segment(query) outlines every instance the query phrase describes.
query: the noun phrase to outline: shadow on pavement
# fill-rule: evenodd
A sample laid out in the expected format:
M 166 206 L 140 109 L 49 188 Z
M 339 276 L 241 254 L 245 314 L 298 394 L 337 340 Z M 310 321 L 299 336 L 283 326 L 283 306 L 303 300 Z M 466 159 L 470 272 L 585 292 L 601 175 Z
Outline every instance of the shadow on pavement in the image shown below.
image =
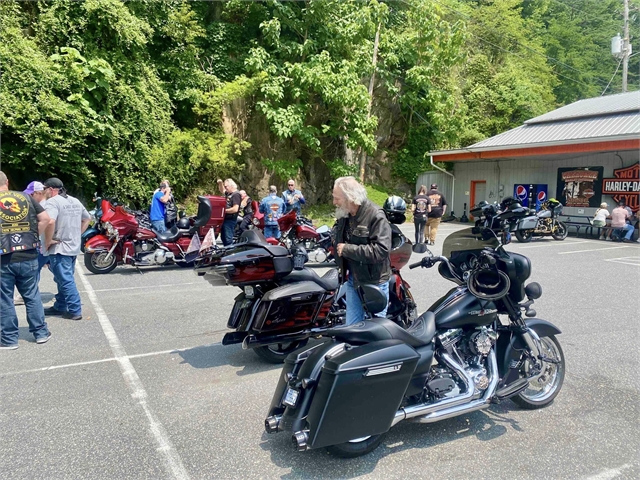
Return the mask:
M 266 371 L 283 368 L 281 364 L 269 364 L 263 361 L 254 353 L 248 350 L 243 350 L 240 345 L 234 345 L 224 346 L 219 343 L 200 346 L 177 352 L 183 360 L 183 362 L 188 364 L 195 368 L 201 369 L 206 368 L 213 368 L 228 365 L 234 367 L 244 367 L 237 372 L 238 377 Z
M 401 423 L 391 429 L 379 447 L 368 455 L 352 459 L 343 459 L 332 456 L 324 448 L 305 452 L 295 452 L 292 445 L 290 432 L 283 432 L 273 435 L 263 433 L 260 445 L 263 450 L 271 452 L 271 460 L 281 468 L 291 468 L 291 472 L 280 477 L 284 479 L 296 479 L 317 478 L 321 476 L 347 478 L 353 478 L 373 472 L 379 461 L 387 456 L 413 449 L 423 449 L 425 457 L 429 456 L 429 447 L 456 441 L 474 435 L 479 441 L 490 441 L 506 433 L 509 426 L 516 431 L 524 433 L 517 421 L 501 416 L 504 404 L 491 406 L 489 410 L 473 413 L 431 424 Z M 452 456 L 455 456 L 454 446 L 452 444 Z

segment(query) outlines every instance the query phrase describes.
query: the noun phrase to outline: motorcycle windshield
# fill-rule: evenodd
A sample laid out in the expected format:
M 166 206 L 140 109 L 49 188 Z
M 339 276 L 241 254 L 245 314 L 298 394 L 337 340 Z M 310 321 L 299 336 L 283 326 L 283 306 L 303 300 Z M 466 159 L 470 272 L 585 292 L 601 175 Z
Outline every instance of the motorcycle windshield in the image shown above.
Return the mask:
M 443 246 L 442 255 L 450 259 L 453 252 L 476 250 L 481 250 L 486 247 L 497 248 L 500 244 L 498 238 L 489 229 L 484 229 L 484 232 L 472 227 L 455 232 L 449 235 L 445 240 Z

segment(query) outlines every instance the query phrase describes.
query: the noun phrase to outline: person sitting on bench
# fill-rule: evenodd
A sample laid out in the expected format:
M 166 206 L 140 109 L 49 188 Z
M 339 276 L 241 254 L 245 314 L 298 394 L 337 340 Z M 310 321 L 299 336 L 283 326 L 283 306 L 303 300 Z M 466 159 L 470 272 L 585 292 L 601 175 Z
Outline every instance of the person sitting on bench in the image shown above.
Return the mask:
M 626 243 L 638 243 L 635 241 L 631 240 L 635 227 L 626 221 L 631 218 L 631 216 L 626 208 L 626 203 L 624 200 L 620 200 L 617 207 L 612 211 L 611 216 L 612 219 L 611 224 L 613 231 L 612 238 L 619 241 L 623 233 L 625 238 L 621 240 Z
M 592 224 L 595 227 L 601 227 L 599 239 L 604 240 L 606 236 L 606 229 L 604 228 L 606 225 L 606 219 L 610 217 L 610 213 L 607 209 L 608 205 L 606 202 L 600 203 L 600 207 L 596 210 Z

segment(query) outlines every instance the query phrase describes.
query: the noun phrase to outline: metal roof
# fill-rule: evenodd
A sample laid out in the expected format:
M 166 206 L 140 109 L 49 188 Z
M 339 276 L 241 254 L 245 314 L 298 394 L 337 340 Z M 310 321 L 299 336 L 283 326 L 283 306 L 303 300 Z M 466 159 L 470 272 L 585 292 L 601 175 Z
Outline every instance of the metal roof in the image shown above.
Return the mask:
M 526 125 L 568 119 L 599 116 L 603 115 L 626 112 L 640 112 L 640 91 L 630 92 L 581 100 L 565 106 L 529 120 L 525 122 Z
M 429 155 L 449 155 L 461 153 L 560 145 L 636 139 L 640 139 L 640 90 L 626 93 L 581 100 L 525 122 L 522 126 L 489 138 L 465 148 L 460 149 L 429 152 Z

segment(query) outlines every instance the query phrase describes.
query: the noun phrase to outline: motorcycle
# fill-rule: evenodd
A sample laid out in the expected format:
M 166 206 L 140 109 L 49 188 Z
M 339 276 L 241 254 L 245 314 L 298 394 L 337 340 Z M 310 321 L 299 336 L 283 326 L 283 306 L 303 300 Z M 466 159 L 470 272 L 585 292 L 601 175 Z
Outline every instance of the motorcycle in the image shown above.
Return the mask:
M 534 236 L 544 236 L 551 235 L 555 240 L 562 241 L 568 236 L 568 226 L 557 218 L 562 214 L 563 206 L 560 202 L 554 199 L 549 199 L 547 202 L 543 203 L 539 212 L 534 212 L 530 215 L 524 218 L 519 219 L 515 232 L 515 235 L 519 242 L 524 243 L 529 243 Z
M 271 363 L 282 363 L 289 353 L 306 344 L 309 338 L 332 326 L 344 323 L 346 311 L 346 298 L 345 287 L 340 287 L 337 269 L 331 269 L 321 277 L 312 269 L 305 268 L 299 257 L 307 257 L 303 246 L 292 247 L 291 251 L 280 245 L 270 245 L 257 229 L 242 233 L 238 243 L 226 248 L 203 252 L 196 261 L 195 271 L 213 286 L 230 285 L 239 287 L 242 291 L 234 300 L 234 305 L 226 326 L 236 331 L 225 334 L 222 345 L 242 344 L 245 349 L 253 349 L 258 356 Z M 412 246 L 396 226 L 392 224 L 392 246 L 391 257 L 392 273 L 389 285 L 389 298 L 387 318 L 403 327 L 410 326 L 416 316 L 416 305 L 411 294 L 409 284 L 401 278 L 399 271 L 410 259 Z M 366 293 L 373 298 L 379 290 L 368 285 Z M 369 311 L 376 312 L 384 309 L 384 305 Z M 298 255 L 298 268 L 293 267 Z
M 278 219 L 278 222 L 281 233 L 280 243 L 288 248 L 301 244 L 305 247 L 309 255 L 310 262 L 320 263 L 333 260 L 333 249 L 331 235 L 331 229 L 325 225 L 316 229 L 310 220 L 292 210 Z
M 531 306 L 542 294 L 541 286 L 534 282 L 524 285 L 531 272 L 531 262 L 526 256 L 505 251 L 504 245 L 510 241 L 510 233 L 504 231 L 502 243 L 491 229 L 474 227 L 451 234 L 445 239 L 442 256 L 426 256 L 409 268 L 438 266 L 439 274 L 457 285 L 439 299 L 406 331 L 387 319 L 375 318 L 354 325 L 333 327 L 321 333 L 328 341 L 292 352 L 286 360 L 265 420 L 265 431 L 270 434 L 283 431 L 292 432 L 292 444 L 299 451 L 326 447 L 330 453 L 343 457 L 355 457 L 369 453 L 379 446 L 389 429 L 401 421 L 408 420 L 420 423 L 430 423 L 486 408 L 491 404 L 509 398 L 523 408 L 536 409 L 549 405 L 561 390 L 565 372 L 565 357 L 556 336 L 562 332 L 551 323 L 537 318 Z
M 189 250 L 193 237 L 197 236 L 200 243 L 212 227 L 218 234 L 224 218 L 225 199 L 223 197 L 209 196 L 198 196 L 198 212 L 196 216 L 182 219 L 179 224 L 184 224 L 185 228 L 174 227 L 163 233 L 153 231 L 147 215 L 140 212 L 136 213 L 121 205 L 115 206 L 104 198 L 101 203 L 102 213 L 100 227 L 104 232 L 89 239 L 85 245 L 84 263 L 88 270 L 95 274 L 109 273 L 119 264 L 128 264 L 136 267 L 175 264 L 184 267 L 191 267 L 199 249 Z
M 85 245 L 89 239 L 101 233 L 102 233 L 99 227 L 102 214 L 101 206 L 102 198 L 98 196 L 96 191 L 92 200 L 95 204 L 95 209 L 89 211 L 91 218 L 90 226 L 82 233 L 81 238 L 81 250 L 84 254 Z

